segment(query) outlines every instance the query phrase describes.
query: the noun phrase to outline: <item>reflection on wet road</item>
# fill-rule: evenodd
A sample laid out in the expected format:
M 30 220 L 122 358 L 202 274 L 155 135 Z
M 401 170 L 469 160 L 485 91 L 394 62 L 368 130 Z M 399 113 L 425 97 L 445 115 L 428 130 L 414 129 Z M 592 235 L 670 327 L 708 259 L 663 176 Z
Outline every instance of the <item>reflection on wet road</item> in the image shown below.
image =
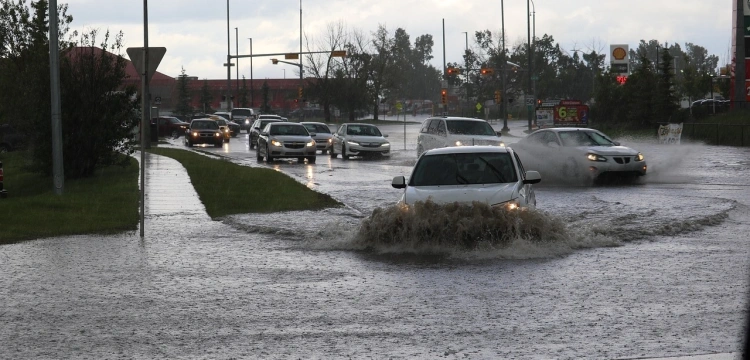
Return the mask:
M 629 142 L 646 154 L 652 172 L 639 184 L 602 187 L 566 187 L 542 183 L 536 197 L 543 215 L 562 220 L 574 235 L 562 242 L 519 242 L 493 251 L 417 252 L 387 252 L 363 248 L 354 240 L 361 222 L 377 208 L 394 204 L 402 193 L 389 187 L 392 176 L 408 174 L 416 159 L 414 140 L 419 125 L 408 125 L 406 149 L 401 125 L 382 126 L 394 147 L 391 159 L 332 159 L 320 154 L 314 166 L 285 160 L 270 164 L 258 163 L 243 134 L 220 149 L 204 148 L 194 150 L 222 154 L 243 165 L 271 167 L 343 202 L 345 207 L 313 212 L 235 215 L 219 221 L 175 216 L 149 216 L 146 239 L 133 234 L 56 238 L 0 247 L 0 324 L 0 358 L 389 358 L 618 359 L 737 352 L 744 323 L 749 250 L 745 235 L 750 231 L 749 150 L 695 145 L 671 147 Z

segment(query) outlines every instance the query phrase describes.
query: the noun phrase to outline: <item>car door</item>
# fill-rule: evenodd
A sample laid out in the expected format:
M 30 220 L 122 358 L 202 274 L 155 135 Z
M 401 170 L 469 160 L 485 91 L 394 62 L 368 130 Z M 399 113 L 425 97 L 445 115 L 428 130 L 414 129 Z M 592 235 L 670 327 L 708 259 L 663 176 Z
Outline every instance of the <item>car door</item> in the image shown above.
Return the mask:
M 342 145 L 345 140 L 345 137 L 347 125 L 343 124 L 343 126 L 342 124 L 334 135 L 333 142 L 333 146 L 336 150 L 335 152 L 340 154 L 342 150 Z
M 535 192 L 531 184 L 523 184 L 522 188 L 519 192 L 519 197 L 523 199 L 521 206 L 527 206 L 532 209 L 536 206 Z M 514 151 L 513 155 L 517 165 L 519 181 L 523 182 L 526 178 L 526 171 L 524 167 L 522 162 L 516 153 Z
M 449 138 L 447 130 L 446 123 L 444 119 L 438 119 L 435 138 L 437 143 L 437 147 L 444 147 L 453 146 L 449 142 Z

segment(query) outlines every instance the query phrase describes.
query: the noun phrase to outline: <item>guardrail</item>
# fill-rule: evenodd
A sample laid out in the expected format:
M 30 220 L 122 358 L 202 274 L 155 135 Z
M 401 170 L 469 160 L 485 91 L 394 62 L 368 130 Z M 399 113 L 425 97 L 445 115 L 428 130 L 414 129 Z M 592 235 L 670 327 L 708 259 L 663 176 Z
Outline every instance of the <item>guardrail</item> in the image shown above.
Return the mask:
M 750 124 L 731 124 L 709 123 L 700 123 L 684 122 L 681 138 L 686 140 L 701 141 L 711 145 L 734 146 L 750 146 Z M 659 125 L 663 125 L 667 123 L 659 123 Z

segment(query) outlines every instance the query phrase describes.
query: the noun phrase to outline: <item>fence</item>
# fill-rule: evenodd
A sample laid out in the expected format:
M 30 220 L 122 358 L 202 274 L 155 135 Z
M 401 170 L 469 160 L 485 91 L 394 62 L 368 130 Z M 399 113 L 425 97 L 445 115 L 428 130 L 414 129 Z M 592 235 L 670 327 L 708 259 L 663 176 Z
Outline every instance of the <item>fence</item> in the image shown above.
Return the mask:
M 683 126 L 681 138 L 685 140 L 698 141 L 713 145 L 734 146 L 750 146 L 750 124 L 731 124 L 709 123 L 693 123 L 685 122 Z M 661 125 L 667 124 L 665 123 L 658 123 Z

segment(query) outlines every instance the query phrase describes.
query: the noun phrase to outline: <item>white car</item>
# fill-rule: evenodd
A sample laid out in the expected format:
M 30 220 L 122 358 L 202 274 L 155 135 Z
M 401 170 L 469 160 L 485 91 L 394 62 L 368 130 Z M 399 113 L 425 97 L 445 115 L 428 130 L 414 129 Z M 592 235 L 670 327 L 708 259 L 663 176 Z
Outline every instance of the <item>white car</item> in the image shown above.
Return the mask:
M 535 131 L 511 146 L 527 166 L 537 169 L 546 178 L 550 177 L 563 181 L 570 181 L 592 183 L 598 180 L 604 175 L 614 175 L 635 177 L 645 175 L 647 171 L 647 164 L 643 155 L 638 151 L 620 144 L 598 130 L 587 128 L 562 127 L 542 129 Z
M 385 139 L 388 135 L 383 135 L 375 125 L 359 123 L 343 123 L 333 135 L 330 151 L 330 158 L 336 158 L 340 153 L 343 159 L 347 159 L 351 156 L 390 156 L 390 143 Z
M 320 150 L 322 154 L 327 154 L 327 153 L 331 146 L 333 135 L 330 129 L 327 124 L 318 122 L 302 122 L 309 132 L 316 134 L 313 138 L 316 142 L 317 150 Z
M 465 147 L 447 147 L 427 151 L 420 156 L 407 183 L 404 176 L 393 177 L 392 187 L 405 190 L 399 202 L 407 206 L 419 201 L 423 202 L 428 200 L 440 204 L 446 204 L 455 202 L 470 203 L 477 201 L 486 203 L 491 206 L 504 206 L 508 209 L 527 208 L 536 208 L 536 199 L 532 185 L 541 182 L 541 175 L 536 171 L 525 171 L 520 160 L 511 148 L 492 146 L 469 146 Z
M 500 139 L 501 133 L 494 130 L 487 121 L 480 119 L 456 117 L 434 117 L 426 119 L 423 123 L 417 138 L 417 156 L 419 157 L 424 152 L 431 149 L 445 147 L 483 145 L 504 146 L 504 142 Z
M 277 158 L 297 158 L 299 162 L 303 162 L 306 158 L 309 164 L 315 163 L 316 159 L 316 145 L 310 134 L 302 124 L 286 122 L 271 122 L 260 133 L 257 142 L 258 147 L 256 151 L 256 157 L 258 162 L 262 161 L 265 156 L 266 162 L 271 162 Z

